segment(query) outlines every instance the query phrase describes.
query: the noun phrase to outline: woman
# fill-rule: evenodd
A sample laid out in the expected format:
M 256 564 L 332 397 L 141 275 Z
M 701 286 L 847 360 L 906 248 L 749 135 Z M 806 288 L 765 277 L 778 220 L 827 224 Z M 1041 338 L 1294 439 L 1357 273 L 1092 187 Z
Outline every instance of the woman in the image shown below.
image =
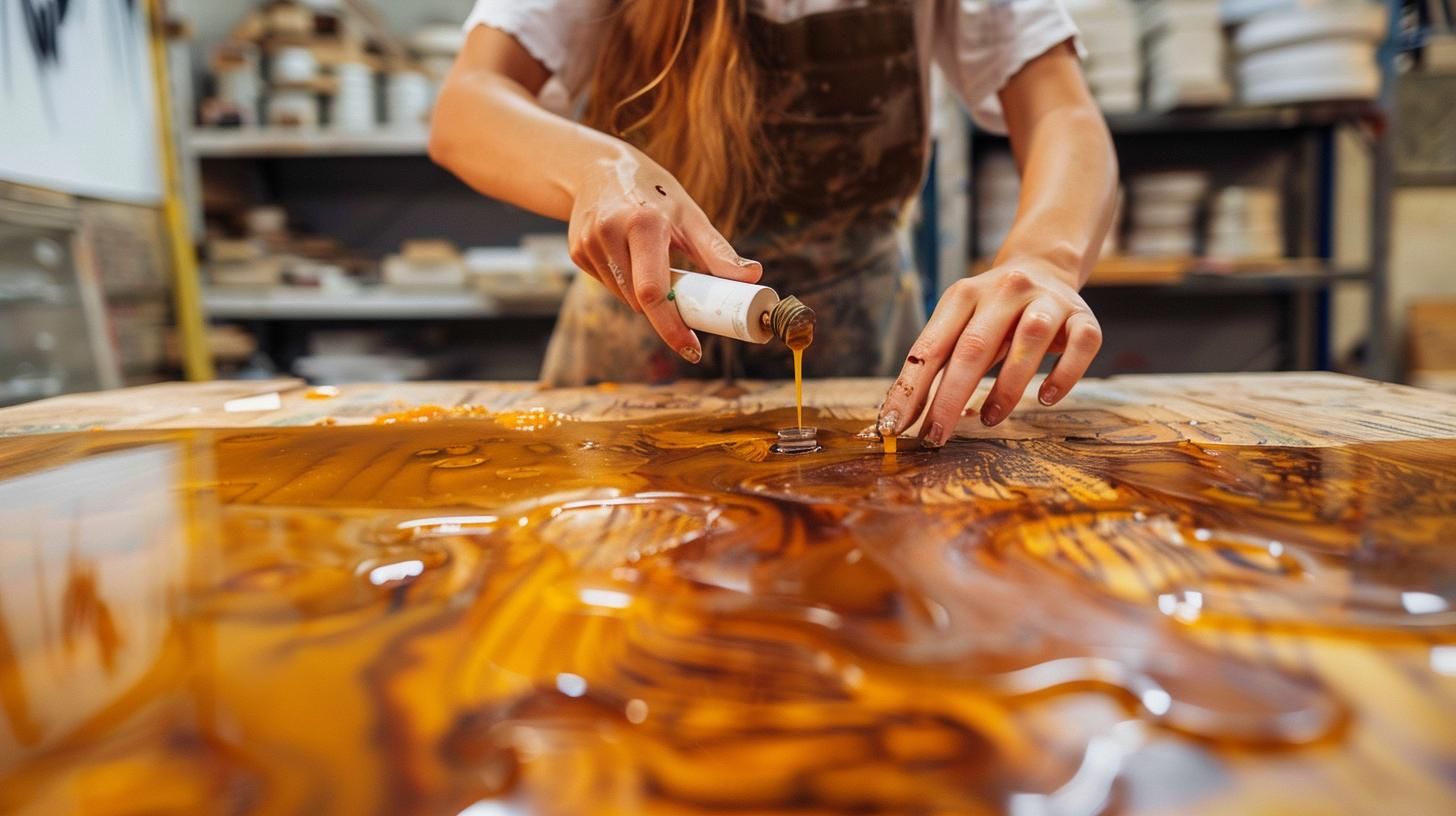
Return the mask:
M 1111 221 L 1117 168 L 1109 135 L 1082 78 L 1074 46 L 1075 29 L 1057 0 L 479 0 L 467 24 L 468 40 L 439 97 L 431 138 L 431 157 L 486 194 L 568 223 L 572 258 L 585 273 L 568 293 L 542 376 L 550 384 L 671 379 L 705 360 L 703 342 L 684 325 L 670 299 L 669 262 L 674 255 L 715 276 L 763 283 L 799 297 L 818 314 L 815 345 L 805 364 L 813 376 L 899 374 L 880 411 L 881 433 L 899 433 L 925 414 L 921 437 L 932 448 L 947 441 L 981 377 L 999 361 L 1003 366 L 979 414 L 991 426 L 1014 408 L 1046 353 L 1062 352 L 1038 397 L 1051 406 L 1083 375 L 1102 342 L 1098 322 L 1078 293 Z M 902 214 L 921 184 L 928 151 L 927 77 L 933 60 L 984 126 L 1006 129 L 1024 178 L 1019 218 L 990 270 L 951 286 L 921 332 L 920 290 L 908 263 Z M 744 346 L 734 368 L 751 376 L 784 376 L 788 356 L 782 348 Z M 539 99 L 552 78 L 580 105 L 583 125 L 548 110 Z

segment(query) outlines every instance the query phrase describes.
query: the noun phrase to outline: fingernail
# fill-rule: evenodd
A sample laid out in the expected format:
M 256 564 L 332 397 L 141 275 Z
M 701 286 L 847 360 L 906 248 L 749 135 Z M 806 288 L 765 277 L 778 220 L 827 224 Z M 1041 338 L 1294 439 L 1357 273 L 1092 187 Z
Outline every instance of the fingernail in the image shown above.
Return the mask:
M 941 423 L 937 422 L 932 424 L 922 439 L 923 445 L 930 448 L 941 448 L 945 443 L 945 431 Z
M 1004 414 L 999 404 L 993 403 L 988 403 L 982 407 L 981 416 L 981 420 L 984 426 L 993 426 L 997 424 L 1004 418 Z
M 680 349 L 680 355 L 688 362 L 695 365 L 701 361 L 701 351 L 693 346 L 688 346 Z
M 1046 406 L 1050 406 L 1054 404 L 1059 394 L 1059 389 L 1053 385 L 1047 384 L 1042 387 L 1039 396 L 1039 401 Z
M 878 422 L 878 431 L 882 437 L 895 435 L 899 431 L 900 415 L 899 411 L 895 409 L 891 409 L 880 416 Z

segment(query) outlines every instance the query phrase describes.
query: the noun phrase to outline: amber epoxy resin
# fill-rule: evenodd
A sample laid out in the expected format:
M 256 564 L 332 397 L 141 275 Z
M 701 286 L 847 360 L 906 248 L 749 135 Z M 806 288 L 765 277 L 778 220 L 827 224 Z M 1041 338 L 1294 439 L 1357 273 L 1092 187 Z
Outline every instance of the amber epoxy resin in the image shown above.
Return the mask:
M 1435 656 L 1455 648 L 1456 443 L 1397 443 L 1311 449 L 956 440 L 938 452 L 911 449 L 889 459 L 845 421 L 818 417 L 820 454 L 786 458 L 770 451 L 788 412 L 643 424 L 507 418 L 255 431 L 114 432 L 0 440 L 0 811 L 24 813 L 502 813 L 591 814 L 1093 813 L 1119 809 L 1128 768 L 1146 767 L 1171 808 L 1248 812 L 1280 791 L 1239 781 L 1256 768 L 1283 769 L 1282 784 L 1316 797 L 1332 775 L 1296 771 L 1358 739 L 1352 726 L 1388 714 L 1381 751 L 1417 751 L 1402 782 L 1405 806 L 1439 813 L 1453 783 L 1421 775 L 1418 751 L 1449 759 L 1452 688 Z M 1393 702 L 1331 686 L 1324 660 L 1378 643 L 1430 696 L 1397 697 L 1408 722 L 1379 707 Z M 1374 673 L 1369 681 L 1397 696 L 1394 675 Z

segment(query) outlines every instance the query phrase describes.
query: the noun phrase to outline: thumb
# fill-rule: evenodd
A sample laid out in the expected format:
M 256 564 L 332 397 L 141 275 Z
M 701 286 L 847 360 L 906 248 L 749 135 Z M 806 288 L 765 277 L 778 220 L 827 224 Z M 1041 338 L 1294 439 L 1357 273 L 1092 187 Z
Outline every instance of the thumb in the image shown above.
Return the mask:
M 688 251 L 699 264 L 704 272 L 716 276 L 749 283 L 757 282 L 762 276 L 763 268 L 759 262 L 743 258 L 700 211 L 688 218 L 684 232 Z

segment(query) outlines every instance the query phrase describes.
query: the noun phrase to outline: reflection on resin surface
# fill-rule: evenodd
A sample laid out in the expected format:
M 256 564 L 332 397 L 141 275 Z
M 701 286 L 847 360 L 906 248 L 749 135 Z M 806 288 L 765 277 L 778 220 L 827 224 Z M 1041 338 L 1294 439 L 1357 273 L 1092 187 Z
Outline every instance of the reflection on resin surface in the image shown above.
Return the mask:
M 1150 738 L 1261 756 L 1324 750 L 1345 740 L 1354 701 L 1286 662 L 1220 647 L 1220 634 L 1258 629 L 1362 643 L 1391 638 L 1429 647 L 1429 663 L 1414 668 L 1438 682 L 1445 650 L 1456 648 L 1456 550 L 1444 545 L 1456 532 L 1456 443 L 1397 443 L 1321 449 L 1099 444 L 1070 441 L 955 441 L 940 451 L 887 454 L 848 423 L 818 417 L 820 453 L 783 457 L 771 447 L 793 412 L 641 424 L 481 419 L 258 431 L 122 432 L 0 439 L 0 809 L 34 813 L 188 812 L 281 813 L 1091 813 L 1118 808 L 1119 775 Z

